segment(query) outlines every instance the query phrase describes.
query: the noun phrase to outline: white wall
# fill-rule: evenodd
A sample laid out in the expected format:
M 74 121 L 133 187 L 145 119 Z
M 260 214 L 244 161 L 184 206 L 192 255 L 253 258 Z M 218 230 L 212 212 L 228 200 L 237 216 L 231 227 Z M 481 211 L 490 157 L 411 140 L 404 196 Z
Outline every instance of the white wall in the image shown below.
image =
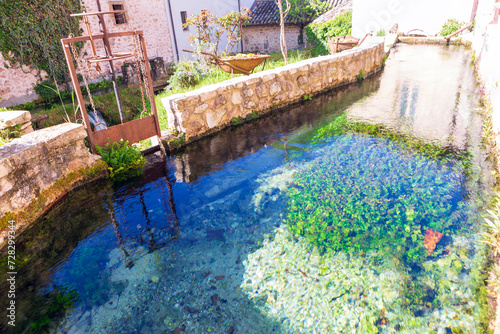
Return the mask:
M 358 36 L 362 36 L 371 31 L 378 31 L 384 28 L 387 32 L 396 23 L 398 23 L 400 32 L 407 32 L 413 29 L 420 29 L 431 35 L 437 34 L 446 20 L 452 18 L 467 22 L 470 20 L 473 6 L 473 0 L 354 0 L 353 7 L 353 35 Z
M 493 131 L 498 135 L 496 136 L 497 146 L 500 145 L 500 108 L 500 22 L 493 24 L 495 10 L 494 8 L 495 0 L 480 0 L 479 2 L 474 33 L 473 46 L 477 63 L 477 67 L 482 85 L 485 93 L 491 102 L 493 110 L 492 116 L 493 126 Z M 500 325 L 500 312 L 497 312 L 497 324 Z M 496 167 L 500 169 L 500 164 Z
M 192 13 L 196 14 L 200 14 L 203 9 L 208 9 L 211 13 L 216 15 L 219 17 L 231 11 L 239 11 L 238 4 L 239 2 L 241 6 L 250 8 L 254 1 L 252 0 L 217 0 L 211 1 L 189 0 L 170 0 L 170 4 L 172 12 L 173 23 L 175 30 L 177 45 L 180 59 L 192 59 L 192 55 L 182 51 L 183 49 L 194 50 L 188 38 L 194 31 L 194 27 L 189 27 L 189 30 L 183 30 L 180 11 L 186 11 L 188 18 Z M 224 35 L 219 46 L 219 51 L 223 51 L 227 44 L 227 39 Z M 168 11 L 168 0 L 165 0 L 167 11 Z M 172 31 L 171 23 L 169 21 L 169 27 Z

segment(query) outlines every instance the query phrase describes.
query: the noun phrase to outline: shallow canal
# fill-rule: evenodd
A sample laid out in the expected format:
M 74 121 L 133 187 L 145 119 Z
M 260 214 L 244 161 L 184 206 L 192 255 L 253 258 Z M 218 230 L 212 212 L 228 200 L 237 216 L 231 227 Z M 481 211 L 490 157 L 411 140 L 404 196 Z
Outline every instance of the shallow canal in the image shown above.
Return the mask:
M 491 185 L 487 163 L 480 148 L 481 118 L 477 113 L 476 86 L 469 51 L 452 47 L 398 45 L 392 52 L 383 72 L 359 84 L 351 85 L 295 106 L 195 143 L 173 157 L 150 166 L 142 179 L 113 187 L 104 180 L 75 192 L 17 239 L 19 256 L 17 332 L 44 330 L 59 333 L 171 333 L 211 333 L 481 333 L 484 325 L 478 294 L 481 283 L 479 275 L 485 260 L 479 241 L 478 230 Z

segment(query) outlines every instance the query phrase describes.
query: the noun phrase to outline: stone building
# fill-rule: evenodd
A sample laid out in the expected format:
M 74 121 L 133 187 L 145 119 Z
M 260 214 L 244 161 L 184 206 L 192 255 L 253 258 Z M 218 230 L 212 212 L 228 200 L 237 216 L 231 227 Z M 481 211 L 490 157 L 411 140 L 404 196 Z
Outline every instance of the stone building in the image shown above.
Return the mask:
M 252 52 L 271 53 L 280 51 L 280 21 L 278 8 L 274 0 L 255 0 L 251 8 L 251 22 L 244 27 L 244 51 Z M 287 48 L 290 50 L 301 48 L 305 45 L 305 39 L 304 27 L 314 19 L 314 16 L 308 21 L 300 23 L 289 16 L 285 17 L 285 33 Z M 344 12 L 352 9 L 352 0 L 326 0 L 330 8 L 330 10 L 318 18 L 316 18 L 321 20 L 315 23 L 323 22 L 327 21 Z
M 131 30 L 143 30 L 148 56 L 157 67 L 157 72 L 161 74 L 164 69 L 174 62 L 174 57 L 169 24 L 169 13 L 166 0 L 100 0 L 101 11 L 125 10 L 125 13 L 105 15 L 105 22 L 108 32 L 113 32 Z M 22 69 L 8 68 L 4 66 L 4 59 L 0 54 L 0 107 L 8 107 L 35 100 L 38 96 L 34 92 L 33 87 L 40 78 L 35 71 L 30 72 L 26 66 Z M 130 37 L 122 37 L 110 40 L 112 52 L 134 52 L 134 43 Z M 134 75 L 128 71 L 135 66 L 121 66 L 126 62 L 134 64 L 134 58 L 115 62 L 117 76 L 127 75 L 130 79 Z M 97 2 L 93 0 L 82 0 L 86 12 L 97 12 Z M 94 81 L 99 81 L 101 77 L 109 78 L 110 69 L 107 64 L 101 62 L 102 76 L 93 77 Z M 100 34 L 96 16 L 90 16 L 89 20 L 93 34 Z M 104 53 L 101 41 L 96 41 L 97 53 L 100 54 Z M 91 55 L 91 51 L 88 42 L 81 54 Z M 85 34 L 87 34 L 82 20 L 80 25 Z M 42 78 L 45 73 L 41 73 Z M 68 36 L 59 36 L 63 38 Z
M 172 42 L 177 59 L 194 59 L 191 53 L 185 52 L 183 50 L 191 50 L 194 48 L 188 38 L 194 33 L 195 27 L 184 27 L 183 25 L 191 14 L 198 15 L 204 10 L 207 10 L 211 13 L 219 17 L 232 11 L 240 11 L 245 7 L 249 8 L 252 4 L 254 0 L 220 0 L 214 1 L 192 0 L 175 1 L 173 0 L 166 0 L 169 12 L 171 25 L 169 27 L 172 32 Z M 219 45 L 219 52 L 224 50 L 226 43 L 226 37 L 224 35 Z M 241 51 L 241 45 L 237 44 L 238 51 Z
M 249 52 L 272 53 L 280 51 L 280 21 L 278 8 L 274 0 L 256 0 L 250 9 L 251 13 L 251 21 L 243 28 L 244 38 L 244 51 Z M 300 48 L 299 38 L 303 29 L 288 16 L 285 20 L 285 33 L 287 48 L 291 50 Z

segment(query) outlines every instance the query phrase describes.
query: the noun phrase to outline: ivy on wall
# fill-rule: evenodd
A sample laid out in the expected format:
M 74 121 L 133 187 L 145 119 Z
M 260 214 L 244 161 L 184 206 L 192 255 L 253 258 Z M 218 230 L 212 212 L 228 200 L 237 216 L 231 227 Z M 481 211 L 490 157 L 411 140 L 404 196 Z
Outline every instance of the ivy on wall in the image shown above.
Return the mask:
M 69 81 L 68 71 L 60 39 L 67 37 L 70 33 L 80 36 L 79 19 L 74 17 L 69 14 L 81 12 L 80 0 L 0 0 L 0 52 L 9 63 L 11 67 L 29 66 L 40 74 L 42 70 L 47 72 L 50 78 L 62 83 Z

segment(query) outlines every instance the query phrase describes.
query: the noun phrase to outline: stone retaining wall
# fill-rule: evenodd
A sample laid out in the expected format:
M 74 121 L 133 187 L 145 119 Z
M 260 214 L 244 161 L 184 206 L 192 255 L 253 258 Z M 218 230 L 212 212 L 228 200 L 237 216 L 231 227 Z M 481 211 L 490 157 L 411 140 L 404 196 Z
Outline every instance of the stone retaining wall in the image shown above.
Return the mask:
M 408 37 L 400 36 L 398 39 L 399 42 L 409 44 L 420 44 L 443 45 L 452 45 L 471 46 L 471 42 L 469 40 L 463 39 L 460 37 L 452 37 L 449 41 L 442 37 Z
M 3 243 L 6 220 L 14 220 L 17 230 L 41 214 L 68 191 L 74 187 L 97 177 L 105 175 L 107 166 L 99 157 L 91 155 L 84 144 L 84 138 L 88 135 L 81 124 L 66 123 L 27 134 L 0 147 L 0 232 L 0 247 Z
M 168 123 L 171 128 L 184 134 L 187 142 L 191 141 L 214 132 L 231 124 L 231 120 L 239 117 L 243 118 L 252 113 L 261 114 L 271 110 L 289 105 L 302 99 L 336 87 L 356 81 L 361 72 L 366 76 L 378 70 L 382 67 L 384 56 L 384 43 L 376 38 L 366 42 L 360 47 L 332 55 L 309 59 L 272 70 L 268 70 L 247 76 L 240 77 L 183 94 L 174 95 L 161 99 L 168 116 Z
M 31 125 L 31 115 L 29 111 L 17 110 L 7 110 L 9 111 L 0 112 L 0 131 L 5 129 L 19 131 L 20 135 L 24 135 L 28 133 L 33 132 L 33 129 Z

